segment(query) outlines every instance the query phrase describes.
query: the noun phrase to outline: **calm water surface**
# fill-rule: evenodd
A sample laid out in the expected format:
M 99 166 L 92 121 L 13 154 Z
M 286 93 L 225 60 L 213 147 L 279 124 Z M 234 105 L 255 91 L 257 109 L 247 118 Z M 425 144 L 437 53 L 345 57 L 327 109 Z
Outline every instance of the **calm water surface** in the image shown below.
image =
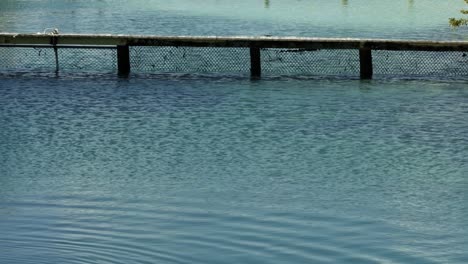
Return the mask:
M 408 81 L 304 80 L 281 78 L 252 81 L 240 78 L 188 76 L 134 76 L 128 80 L 105 76 L 63 75 L 59 76 L 4 74 L 0 76 L 0 263 L 16 264 L 33 263 L 405 263 L 468 263 L 468 87 L 465 82 Z M 409 0 L 405 1 L 229 1 L 221 0 L 125 1 L 1 0 L 0 5 L 0 31 L 19 32 L 38 32 L 47 27 L 58 27 L 64 33 L 100 33 L 220 35 L 295 35 L 300 36 L 447 39 L 466 39 L 466 30 L 451 31 L 447 25 L 447 17 L 456 16 L 464 1 Z
M 65 33 L 105 33 L 128 34 L 195 35 L 276 35 L 322 37 L 408 38 L 413 39 L 467 39 L 468 30 L 462 29 L 457 31 L 451 30 L 448 24 L 448 17 L 461 17 L 459 11 L 466 4 L 461 0 L 398 0 L 394 1 L 382 0 L 358 0 L 354 1 L 340 0 L 327 1 L 315 0 L 302 1 L 298 0 L 289 1 L 283 0 L 205 0 L 201 1 L 189 0 L 173 0 L 169 1 L 151 0 L 96 0 L 80 1 L 48 0 L 1 0 L 0 5 L 0 31 L 31 33 L 42 32 L 45 28 L 56 27 Z

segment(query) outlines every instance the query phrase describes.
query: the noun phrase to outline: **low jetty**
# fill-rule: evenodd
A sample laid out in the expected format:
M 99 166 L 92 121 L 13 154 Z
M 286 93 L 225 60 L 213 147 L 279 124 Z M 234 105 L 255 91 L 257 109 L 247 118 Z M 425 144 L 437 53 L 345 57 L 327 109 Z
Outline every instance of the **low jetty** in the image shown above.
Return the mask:
M 0 33 L 0 54 L 4 62 L 0 68 L 34 68 L 42 63 L 49 64 L 51 59 L 55 67 L 55 71 L 73 64 L 71 61 L 87 61 L 93 63 L 84 63 L 82 69 L 99 69 L 100 61 L 109 59 L 109 53 L 114 57 L 109 64 L 115 64 L 116 72 L 122 76 L 127 76 L 135 69 L 159 72 L 184 72 L 192 66 L 206 72 L 210 70 L 228 72 L 230 68 L 235 73 L 246 69 L 252 78 L 261 78 L 265 65 L 267 71 L 293 72 L 300 68 L 300 73 L 318 74 L 336 71 L 346 76 L 358 73 L 359 79 L 372 79 L 377 68 L 379 75 L 400 70 L 397 74 L 406 75 L 422 74 L 430 77 L 439 74 L 443 76 L 454 75 L 468 77 L 468 41 L 388 40 L 384 39 L 320 38 L 257 36 L 163 36 L 90 34 L 30 34 Z M 28 64 L 27 59 L 39 60 L 28 55 L 22 56 L 14 54 L 32 48 L 31 54 L 48 57 L 46 62 Z M 111 50 L 101 57 L 97 50 Z M 71 52 L 61 54 L 59 50 L 75 50 Z M 95 54 L 86 54 L 86 50 L 93 50 Z M 48 49 L 53 52 L 37 52 Z M 82 59 L 76 57 L 86 55 Z

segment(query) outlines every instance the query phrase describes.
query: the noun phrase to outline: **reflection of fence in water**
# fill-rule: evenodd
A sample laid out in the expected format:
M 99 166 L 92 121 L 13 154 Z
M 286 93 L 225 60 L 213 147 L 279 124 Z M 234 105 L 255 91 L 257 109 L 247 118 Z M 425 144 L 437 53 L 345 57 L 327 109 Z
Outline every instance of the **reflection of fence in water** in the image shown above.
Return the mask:
M 56 70 L 54 46 L 57 50 L 60 71 L 79 72 L 121 72 L 123 68 L 136 73 L 198 73 L 239 75 L 246 76 L 262 73 L 263 76 L 339 76 L 349 78 L 368 78 L 374 76 L 380 78 L 392 77 L 405 78 L 468 78 L 468 43 L 462 42 L 453 43 L 447 42 L 333 39 L 229 37 L 181 37 L 86 35 L 43 36 L 25 35 L 23 39 L 0 34 L 0 69 L 35 71 L 52 71 Z M 59 43 L 62 38 L 68 43 L 54 45 L 46 43 Z M 21 43 L 11 44 L 13 40 Z

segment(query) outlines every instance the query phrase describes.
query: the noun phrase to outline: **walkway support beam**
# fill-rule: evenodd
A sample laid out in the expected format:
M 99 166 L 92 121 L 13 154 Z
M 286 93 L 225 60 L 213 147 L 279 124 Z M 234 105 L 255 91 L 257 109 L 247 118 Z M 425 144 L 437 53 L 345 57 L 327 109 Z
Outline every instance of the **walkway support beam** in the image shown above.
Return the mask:
M 117 62 L 118 72 L 119 76 L 124 76 L 124 77 L 129 75 L 131 69 L 130 64 L 130 57 L 129 46 L 127 45 L 118 45 L 117 48 Z
M 359 49 L 360 67 L 360 76 L 361 80 L 372 79 L 373 73 L 372 51 L 370 48 L 361 48 Z
M 260 48 L 255 47 L 251 47 L 250 49 L 251 69 L 251 77 L 254 78 L 260 78 L 261 76 L 261 53 Z

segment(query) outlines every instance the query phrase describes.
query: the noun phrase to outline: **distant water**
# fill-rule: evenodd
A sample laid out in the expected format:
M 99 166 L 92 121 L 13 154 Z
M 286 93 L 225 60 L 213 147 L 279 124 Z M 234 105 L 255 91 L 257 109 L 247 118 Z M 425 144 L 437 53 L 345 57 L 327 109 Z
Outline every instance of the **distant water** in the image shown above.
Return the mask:
M 368 81 L 310 78 L 269 77 L 256 81 L 235 77 L 180 74 L 133 76 L 129 79 L 120 79 L 112 75 L 61 74 L 4 72 L 0 76 L 0 263 L 13 264 L 70 263 L 102 264 L 157 263 L 302 263 L 468 263 L 468 90 L 465 81 Z M 205 0 L 201 1 L 111 0 L 68 1 L 60 0 L 0 0 L 0 31 L 31 33 L 55 26 L 65 33 L 95 33 L 193 35 L 284 35 L 292 36 L 445 39 L 466 39 L 467 29 L 453 31 L 448 26 L 448 17 L 456 16 L 464 1 L 449 0 L 365 1 Z
M 277 35 L 286 36 L 390 38 L 417 39 L 467 39 L 468 30 L 464 29 L 453 31 L 448 24 L 448 17 L 461 17 L 459 10 L 465 6 L 463 0 L 398 0 L 394 1 L 382 0 L 373 1 L 365 0 L 337 0 L 331 1 L 305 0 L 238 0 L 234 1 L 222 0 L 173 0 L 169 1 L 153 0 L 99 0 L 77 1 L 49 0 L 1 0 L 0 5 L 0 31 L 31 33 L 40 32 L 49 27 L 56 27 L 65 33 L 98 33 L 176 35 Z
M 0 262 L 12 264 L 37 263 L 468 263 L 468 225 L 468 146 L 468 91 L 465 83 L 395 81 L 391 82 L 268 80 L 253 82 L 247 80 L 188 78 L 167 79 L 61 78 L 4 78 L 0 82 Z

